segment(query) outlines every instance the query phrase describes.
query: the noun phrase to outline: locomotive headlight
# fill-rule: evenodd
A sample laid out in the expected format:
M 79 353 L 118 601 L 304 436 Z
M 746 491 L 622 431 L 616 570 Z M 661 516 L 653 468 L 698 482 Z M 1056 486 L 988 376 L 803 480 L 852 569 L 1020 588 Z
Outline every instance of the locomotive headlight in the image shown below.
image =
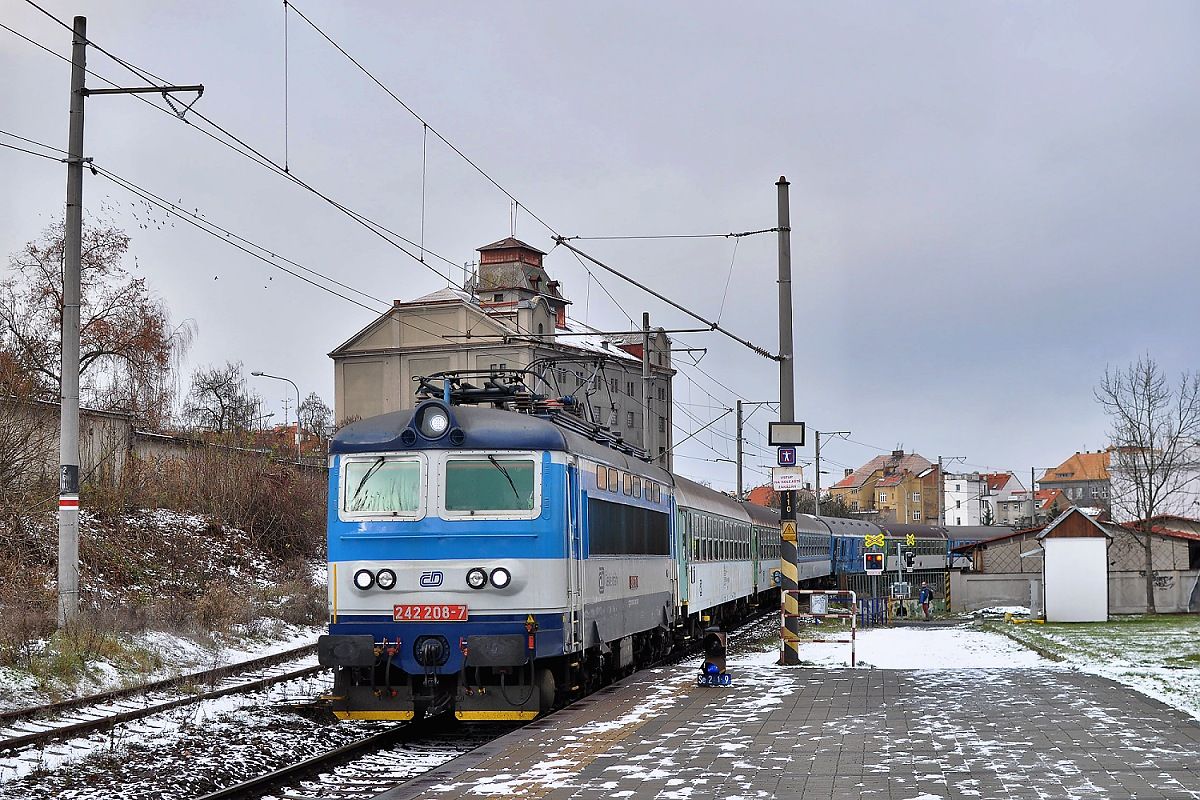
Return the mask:
M 487 573 L 481 568 L 473 568 L 466 574 L 466 581 L 469 587 L 477 590 L 483 588 L 487 583 Z
M 390 590 L 396 585 L 397 577 L 393 570 L 384 568 L 380 570 L 375 577 L 376 582 L 379 588 L 385 590 Z
M 498 567 L 491 572 L 491 579 L 492 585 L 499 589 L 507 587 L 511 581 L 511 575 L 509 571 L 502 567 Z
M 370 570 L 364 569 L 360 569 L 354 574 L 353 581 L 356 587 L 361 590 L 365 591 L 371 588 L 375 582 L 375 576 Z
M 439 407 L 431 406 L 422 414 L 419 424 L 422 435 L 430 439 L 436 439 L 445 434 L 449 427 L 449 418 L 448 413 Z

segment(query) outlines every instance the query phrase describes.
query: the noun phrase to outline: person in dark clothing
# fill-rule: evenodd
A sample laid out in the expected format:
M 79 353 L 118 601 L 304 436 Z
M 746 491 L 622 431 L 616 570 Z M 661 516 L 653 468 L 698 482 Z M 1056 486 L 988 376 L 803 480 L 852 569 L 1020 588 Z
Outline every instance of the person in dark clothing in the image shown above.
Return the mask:
M 933 592 L 927 583 L 922 583 L 918 597 L 918 601 L 924 614 L 925 619 L 930 621 L 931 617 L 931 605 L 933 597 Z

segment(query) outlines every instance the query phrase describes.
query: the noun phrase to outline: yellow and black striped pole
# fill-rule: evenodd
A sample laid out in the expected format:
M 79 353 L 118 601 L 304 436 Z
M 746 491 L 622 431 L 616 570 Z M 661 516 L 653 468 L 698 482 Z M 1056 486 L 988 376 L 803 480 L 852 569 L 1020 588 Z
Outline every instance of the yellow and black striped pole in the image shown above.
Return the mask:
M 799 622 L 798 583 L 796 512 L 796 491 L 783 491 L 781 495 L 781 594 L 782 616 L 781 637 L 783 645 L 783 665 L 796 665 L 800 663 L 798 650 L 799 636 Z

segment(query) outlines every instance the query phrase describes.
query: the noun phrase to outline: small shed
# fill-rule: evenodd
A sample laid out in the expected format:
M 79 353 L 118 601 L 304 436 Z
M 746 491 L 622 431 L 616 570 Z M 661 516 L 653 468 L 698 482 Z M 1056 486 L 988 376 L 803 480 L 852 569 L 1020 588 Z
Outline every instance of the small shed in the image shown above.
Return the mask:
M 1045 618 L 1047 622 L 1102 622 L 1108 619 L 1108 544 L 1111 537 L 1100 524 L 1077 507 L 1072 507 L 1046 527 L 1036 537 L 1044 552 L 1043 565 L 1043 585 Z

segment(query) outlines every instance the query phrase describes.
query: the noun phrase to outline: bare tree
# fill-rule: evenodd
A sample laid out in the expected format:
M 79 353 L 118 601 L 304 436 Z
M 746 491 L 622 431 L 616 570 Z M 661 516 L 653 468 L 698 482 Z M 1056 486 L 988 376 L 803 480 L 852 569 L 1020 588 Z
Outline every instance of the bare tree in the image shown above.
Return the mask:
M 1155 611 L 1151 529 L 1154 517 L 1173 509 L 1186 484 L 1196 477 L 1195 450 L 1200 431 L 1200 375 L 1182 373 L 1176 386 L 1172 386 L 1158 364 L 1147 354 L 1123 369 L 1108 368 L 1095 395 L 1111 421 L 1110 480 L 1113 507 L 1134 521 L 1135 536 L 1144 549 L 1146 603 L 1149 611 Z
M 133 414 L 143 424 L 159 428 L 169 417 L 175 395 L 174 377 L 180 359 L 190 345 L 193 332 L 190 322 L 173 327 L 166 306 L 146 288 L 144 279 L 131 277 L 121 264 L 131 241 L 123 231 L 109 225 L 90 225 L 84 227 L 81 270 L 80 370 L 82 399 L 86 403 Z M 17 368 L 33 378 L 37 395 L 52 400 L 60 392 L 61 328 L 63 300 L 64 228 L 61 221 L 46 228 L 41 237 L 10 257 L 11 276 L 0 282 L 0 348 L 9 353 Z
M 301 428 L 315 434 L 322 443 L 328 438 L 331 430 L 333 413 L 332 409 L 326 405 L 317 393 L 312 392 L 299 404 L 298 417 Z
M 184 416 L 192 424 L 199 428 L 218 434 L 227 434 L 250 430 L 254 423 L 255 413 L 261 402 L 258 397 L 247 389 L 241 362 L 228 362 L 222 367 L 198 368 L 193 375 L 191 388 L 185 401 Z

